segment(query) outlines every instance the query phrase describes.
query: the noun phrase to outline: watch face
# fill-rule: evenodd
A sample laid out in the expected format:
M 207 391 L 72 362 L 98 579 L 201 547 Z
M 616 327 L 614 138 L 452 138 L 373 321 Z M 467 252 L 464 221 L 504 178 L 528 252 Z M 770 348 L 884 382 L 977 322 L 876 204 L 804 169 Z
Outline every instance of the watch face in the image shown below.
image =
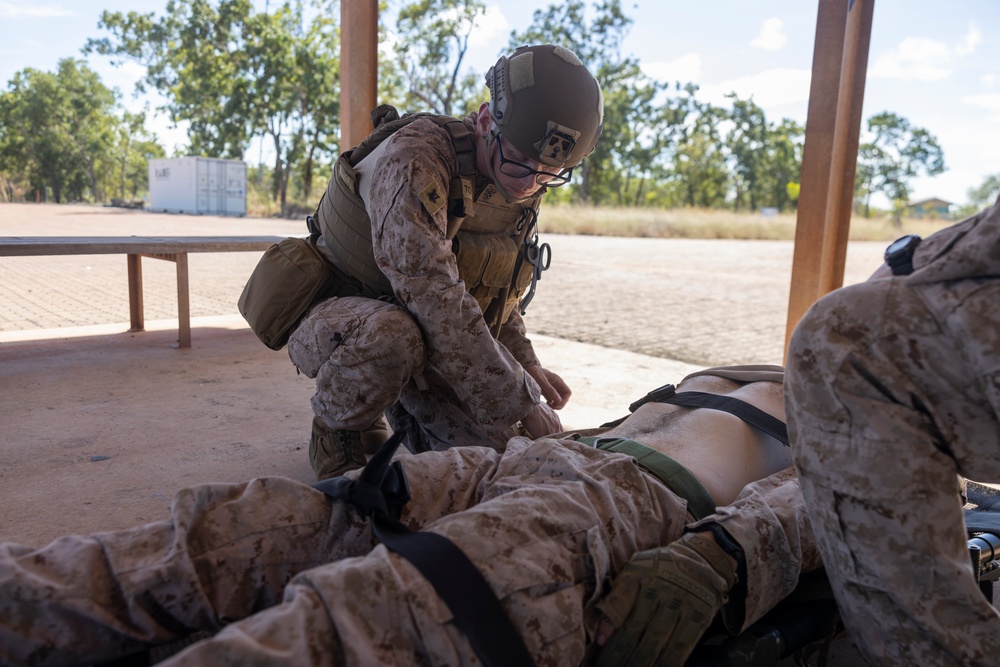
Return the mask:
M 886 250 L 886 254 L 891 254 L 899 251 L 905 248 L 910 243 L 914 240 L 914 235 L 907 235 L 896 240 L 889 245 Z

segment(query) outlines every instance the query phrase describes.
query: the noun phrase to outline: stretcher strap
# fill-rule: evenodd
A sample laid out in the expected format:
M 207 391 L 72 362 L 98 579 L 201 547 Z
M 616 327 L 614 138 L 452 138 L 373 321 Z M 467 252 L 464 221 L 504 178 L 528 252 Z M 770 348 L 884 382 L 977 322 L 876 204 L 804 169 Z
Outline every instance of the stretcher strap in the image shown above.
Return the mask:
M 751 426 L 776 439 L 787 447 L 789 443 L 786 425 L 778 419 L 750 404 L 738 399 L 727 396 L 701 392 L 682 392 L 658 401 L 686 407 L 713 409 L 730 413 L 738 417 Z
M 371 517 L 374 535 L 389 549 L 409 561 L 431 584 L 435 591 L 452 613 L 454 623 L 465 635 L 480 661 L 487 667 L 511 667 L 534 666 L 533 658 L 486 580 L 462 550 L 447 538 L 436 533 L 411 531 L 398 520 L 403 507 L 411 497 L 401 461 L 390 461 L 406 433 L 406 429 L 398 431 L 380 447 L 356 480 L 340 477 L 320 481 L 312 486 L 333 499 L 349 503 L 362 514 Z

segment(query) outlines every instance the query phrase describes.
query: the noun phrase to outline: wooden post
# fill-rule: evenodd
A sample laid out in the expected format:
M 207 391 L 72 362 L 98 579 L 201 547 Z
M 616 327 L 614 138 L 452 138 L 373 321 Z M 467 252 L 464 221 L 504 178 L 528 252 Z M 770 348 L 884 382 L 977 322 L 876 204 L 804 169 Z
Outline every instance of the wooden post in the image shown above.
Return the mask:
M 129 253 L 127 257 L 128 285 L 130 312 L 130 331 L 144 331 L 144 316 L 141 255 Z
M 341 0 L 341 103 L 340 107 L 341 125 L 341 152 L 359 144 L 371 131 L 370 111 L 377 105 L 377 53 L 378 31 L 378 0 Z
M 795 327 L 808 308 L 820 297 L 842 285 L 853 197 L 862 108 L 871 31 L 874 0 L 819 0 L 812 75 L 806 129 L 786 331 L 786 348 Z

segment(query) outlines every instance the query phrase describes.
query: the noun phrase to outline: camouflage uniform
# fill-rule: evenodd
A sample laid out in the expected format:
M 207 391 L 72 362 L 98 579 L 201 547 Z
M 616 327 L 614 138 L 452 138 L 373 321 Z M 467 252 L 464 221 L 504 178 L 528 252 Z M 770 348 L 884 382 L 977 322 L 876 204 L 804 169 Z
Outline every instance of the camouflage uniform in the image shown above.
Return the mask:
M 60 539 L 41 549 L 0 543 L 0 664 L 59 665 L 99 661 L 142 648 L 145 643 L 168 642 L 198 629 L 223 630 L 163 663 L 175 665 L 479 664 L 465 638 L 450 622 L 450 613 L 424 578 L 406 561 L 375 544 L 367 519 L 309 487 L 283 478 L 263 478 L 239 485 L 206 485 L 179 492 L 172 506 L 173 519 L 126 531 Z M 585 659 L 600 618 L 593 605 L 635 552 L 678 539 L 689 517 L 685 502 L 626 455 L 600 451 L 571 440 L 513 438 L 504 453 L 482 446 L 403 456 L 414 499 L 402 514 L 405 524 L 445 535 L 463 549 L 491 585 L 539 665 L 576 665 Z M 793 476 L 787 471 L 748 487 L 735 505 L 704 521 L 719 521 L 760 564 L 751 568 L 745 620 L 749 623 L 787 591 L 811 552 L 797 546 L 804 519 Z
M 911 276 L 878 278 L 836 291 L 816 303 L 803 319 L 792 338 L 785 391 L 795 460 L 821 551 L 849 633 L 871 662 L 888 665 L 994 665 L 1000 652 L 1000 618 L 975 586 L 967 546 L 957 475 L 986 482 L 1000 478 L 1000 202 L 991 209 L 925 239 L 915 253 Z
M 398 401 L 395 414 L 408 413 L 415 418 L 422 438 L 414 450 L 441 449 L 466 440 L 502 447 L 511 428 L 540 400 L 539 388 L 523 367 L 539 365 L 516 308 L 494 340 L 475 298 L 468 293 L 459 275 L 451 240 L 447 236 L 447 213 L 444 206 L 430 214 L 420 195 L 436 184 L 436 192 L 445 192 L 460 166 L 448 132 L 430 120 L 416 120 L 387 139 L 367 198 L 376 263 L 391 284 L 399 305 L 360 297 L 332 298 L 313 307 L 289 339 L 288 350 L 293 363 L 308 377 L 316 378 L 317 390 L 312 400 L 313 410 L 332 429 L 364 430 L 387 408 Z

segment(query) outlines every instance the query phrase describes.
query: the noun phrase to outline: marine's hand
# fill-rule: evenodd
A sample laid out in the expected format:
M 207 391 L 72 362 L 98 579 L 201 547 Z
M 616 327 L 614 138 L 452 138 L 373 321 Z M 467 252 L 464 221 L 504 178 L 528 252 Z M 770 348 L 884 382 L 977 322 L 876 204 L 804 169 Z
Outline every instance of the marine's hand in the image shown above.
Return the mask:
M 521 424 L 532 438 L 537 438 L 563 430 L 559 416 L 546 403 L 537 403 L 526 416 L 521 419 Z
M 683 665 L 723 604 L 736 579 L 737 562 L 723 550 L 708 533 L 689 533 L 670 545 L 636 554 L 617 578 L 608 596 L 597 605 L 606 618 L 598 632 L 597 643 L 603 647 L 598 656 L 597 666 L 626 665 L 637 667 L 648 665 Z
M 564 407 L 568 401 L 572 393 L 570 389 L 563 379 L 557 374 L 539 365 L 535 365 L 525 369 L 535 380 L 538 384 L 544 397 L 551 408 L 558 410 Z

